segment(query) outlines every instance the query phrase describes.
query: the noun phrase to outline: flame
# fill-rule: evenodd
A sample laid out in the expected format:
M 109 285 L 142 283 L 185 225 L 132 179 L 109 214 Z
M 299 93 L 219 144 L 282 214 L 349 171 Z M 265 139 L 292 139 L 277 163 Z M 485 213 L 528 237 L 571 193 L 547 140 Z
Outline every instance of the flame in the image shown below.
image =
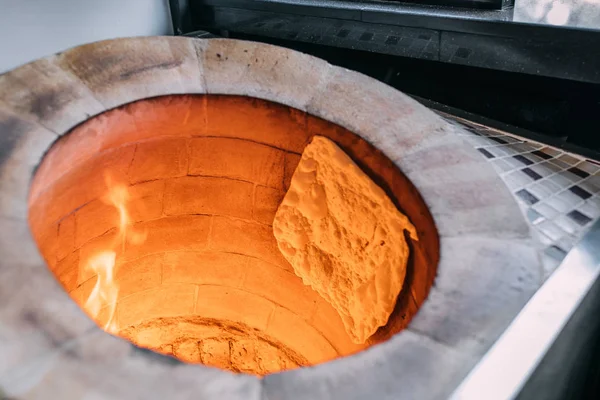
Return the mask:
M 93 318 L 97 318 L 101 310 L 103 304 L 108 304 L 109 306 L 107 321 L 103 327 L 106 331 L 113 332 L 119 330 L 114 320 L 114 316 L 119 288 L 114 279 L 114 270 L 116 262 L 116 252 L 112 251 L 104 251 L 92 257 L 89 261 L 87 267 L 96 273 L 97 277 L 96 283 L 85 304 L 85 309 L 90 313 Z
M 110 248 L 99 252 L 91 257 L 86 264 L 85 268 L 94 272 L 97 277 L 95 285 L 84 306 L 87 311 L 96 322 L 103 307 L 107 307 L 108 314 L 103 329 L 114 334 L 119 330 L 115 317 L 116 306 L 119 290 L 119 286 L 114 278 L 117 265 L 117 250 L 120 246 L 121 255 L 125 250 L 125 245 L 128 241 L 133 244 L 141 244 L 146 238 L 146 232 L 135 232 L 130 229 L 132 222 L 126 205 L 129 200 L 129 193 L 128 188 L 125 184 L 115 183 L 109 176 L 105 176 L 108 193 L 102 200 L 106 203 L 113 206 L 118 210 L 119 216 L 117 235 L 114 242 L 110 244 Z

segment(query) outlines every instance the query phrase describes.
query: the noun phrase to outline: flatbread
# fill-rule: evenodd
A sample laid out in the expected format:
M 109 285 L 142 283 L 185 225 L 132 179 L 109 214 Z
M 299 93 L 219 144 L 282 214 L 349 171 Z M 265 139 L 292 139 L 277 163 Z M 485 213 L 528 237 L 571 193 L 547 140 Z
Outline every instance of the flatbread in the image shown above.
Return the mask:
M 337 310 L 352 341 L 359 344 L 364 342 L 381 326 L 385 325 L 393 309 L 404 282 L 409 251 L 405 236 L 406 230 L 415 241 L 418 233 L 405 215 L 399 212 L 384 191 L 373 182 L 335 143 L 325 137 L 315 136 L 304 152 L 291 181 L 291 185 L 276 213 L 273 225 L 273 230 L 280 250 L 304 284 L 309 285 Z

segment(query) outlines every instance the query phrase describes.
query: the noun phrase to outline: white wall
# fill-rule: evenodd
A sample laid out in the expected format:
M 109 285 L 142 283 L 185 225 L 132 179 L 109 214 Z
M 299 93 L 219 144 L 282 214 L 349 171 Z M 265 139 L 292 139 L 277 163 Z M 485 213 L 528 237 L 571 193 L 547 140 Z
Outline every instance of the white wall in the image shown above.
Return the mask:
M 0 0 L 0 73 L 41 57 L 55 53 L 77 45 L 110 38 L 130 36 L 160 35 L 171 34 L 172 29 L 167 0 Z

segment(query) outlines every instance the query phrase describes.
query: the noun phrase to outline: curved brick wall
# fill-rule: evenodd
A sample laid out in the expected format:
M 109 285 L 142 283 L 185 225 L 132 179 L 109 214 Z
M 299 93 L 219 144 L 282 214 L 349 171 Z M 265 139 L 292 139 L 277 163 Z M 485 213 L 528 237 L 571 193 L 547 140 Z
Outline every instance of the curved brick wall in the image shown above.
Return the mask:
M 97 279 L 85 268 L 91 257 L 108 248 L 118 233 L 118 209 L 102 200 L 108 191 L 106 177 L 129 186 L 128 212 L 134 222 L 132 229 L 147 235 L 141 244 L 128 241 L 117 249 L 116 279 L 120 287 L 115 316 L 122 335 L 140 344 L 192 362 L 201 362 L 232 370 L 262 374 L 301 365 L 315 364 L 355 352 L 389 337 L 406 326 L 426 296 L 434 278 L 438 255 L 438 236 L 432 220 L 417 191 L 387 158 L 355 135 L 342 128 L 293 109 L 260 100 L 231 96 L 171 96 L 136 102 L 105 113 L 86 122 L 55 143 L 36 172 L 29 199 L 29 224 L 45 259 L 62 285 L 80 305 L 85 303 Z M 406 284 L 388 325 L 380 329 L 368 344 L 361 346 L 351 343 L 336 312 L 315 292 L 303 284 L 279 252 L 270 226 L 277 207 L 286 190 L 302 150 L 314 134 L 327 136 L 337 142 L 392 198 L 417 227 L 421 241 L 413 243 Z M 217 333 L 197 336 L 196 342 L 183 340 L 182 323 L 192 320 L 199 326 L 207 320 L 243 326 L 242 333 L 223 328 Z M 267 352 L 279 361 L 266 366 L 259 356 Z M 96 322 L 105 324 L 106 306 Z M 244 348 L 248 336 L 257 339 Z M 234 351 L 241 345 L 245 352 Z

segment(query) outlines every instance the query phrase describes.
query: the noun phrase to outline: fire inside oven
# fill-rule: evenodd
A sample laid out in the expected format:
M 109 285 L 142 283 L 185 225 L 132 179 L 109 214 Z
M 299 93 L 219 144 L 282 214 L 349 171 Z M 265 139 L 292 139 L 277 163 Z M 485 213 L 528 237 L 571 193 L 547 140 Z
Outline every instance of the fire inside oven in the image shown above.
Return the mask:
M 71 297 L 105 330 L 142 346 L 190 363 L 200 363 L 232 371 L 260 375 L 320 363 L 360 351 L 388 339 L 406 326 L 424 300 L 434 279 L 438 256 L 435 227 L 427 208 L 414 187 L 389 159 L 358 136 L 338 126 L 289 107 L 246 97 L 185 95 L 142 100 L 104 113 L 83 123 L 55 143 L 36 172 L 29 196 L 29 219 L 32 232 L 49 267 Z M 336 142 L 415 225 L 421 240 L 409 241 L 410 253 L 405 280 L 387 324 L 362 344 L 350 339 L 338 312 L 297 275 L 278 249 L 272 226 L 275 213 L 286 192 L 304 148 L 317 133 Z

